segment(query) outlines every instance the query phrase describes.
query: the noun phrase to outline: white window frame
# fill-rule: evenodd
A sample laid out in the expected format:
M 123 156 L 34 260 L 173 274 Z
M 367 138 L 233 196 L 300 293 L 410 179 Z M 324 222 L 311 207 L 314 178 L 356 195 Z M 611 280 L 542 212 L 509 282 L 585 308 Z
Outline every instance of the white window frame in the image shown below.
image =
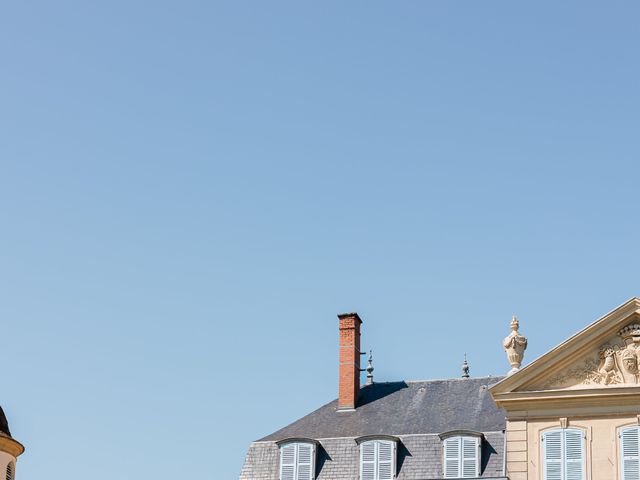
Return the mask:
M 364 441 L 359 444 L 359 476 L 360 480 L 392 480 L 396 478 L 397 445 L 397 442 L 393 440 L 381 439 L 373 439 Z M 388 464 L 389 462 L 380 459 L 380 445 L 386 445 L 390 447 L 391 451 L 390 465 L 391 475 L 390 477 L 380 477 L 380 466 L 383 464 Z M 374 448 L 374 457 L 373 462 L 364 462 L 363 453 L 364 455 L 364 448 L 368 445 L 372 445 Z M 374 472 L 372 478 L 365 478 L 363 475 L 363 468 L 365 463 L 374 463 Z
M 547 453 L 546 436 L 555 433 L 560 433 L 560 449 L 561 447 L 560 457 L 557 463 L 560 465 L 560 475 L 557 480 L 567 480 L 567 465 L 571 463 L 579 463 L 573 459 L 567 458 L 567 433 L 576 433 L 580 435 L 581 443 L 581 475 L 580 480 L 587 480 L 586 469 L 586 434 L 583 429 L 572 427 L 566 428 L 556 428 L 543 431 L 541 437 L 542 466 L 543 480 L 556 480 L 553 478 L 548 478 L 548 472 L 547 465 L 549 462 L 547 458 Z
M 618 443 L 620 480 L 638 480 L 640 477 L 640 426 L 634 425 L 620 427 L 618 430 Z M 623 437 L 626 432 L 632 432 L 635 431 L 637 437 L 636 441 L 638 444 L 635 449 L 635 455 L 625 455 L 625 446 L 623 442 Z M 627 472 L 625 467 L 626 461 L 635 461 L 637 474 L 631 471 Z
M 297 480 L 315 480 L 316 456 L 316 445 L 314 442 L 298 441 L 290 441 L 279 444 L 280 454 L 280 461 L 279 476 L 280 480 L 290 480 L 288 479 Z M 305 462 L 304 464 L 300 463 L 300 450 L 301 446 L 309 447 L 311 449 L 310 468 L 310 476 L 305 478 L 300 477 L 301 473 L 299 469 L 301 465 L 310 465 Z M 286 448 L 294 447 L 294 464 L 285 464 L 283 460 L 283 456 Z M 292 476 L 288 477 L 283 477 L 283 467 L 291 465 L 294 467 Z
M 476 478 L 480 477 L 480 472 L 482 460 L 481 450 L 482 446 L 482 436 L 462 435 L 454 435 L 443 438 L 442 442 L 443 452 L 443 478 L 447 479 L 472 478 Z M 464 474 L 464 463 L 470 459 L 470 457 L 465 457 L 465 451 L 464 446 L 465 442 L 473 443 L 475 467 L 472 477 Z M 455 458 L 447 456 L 448 444 L 457 443 L 457 454 Z M 454 476 L 448 474 L 448 461 L 457 461 L 457 470 Z

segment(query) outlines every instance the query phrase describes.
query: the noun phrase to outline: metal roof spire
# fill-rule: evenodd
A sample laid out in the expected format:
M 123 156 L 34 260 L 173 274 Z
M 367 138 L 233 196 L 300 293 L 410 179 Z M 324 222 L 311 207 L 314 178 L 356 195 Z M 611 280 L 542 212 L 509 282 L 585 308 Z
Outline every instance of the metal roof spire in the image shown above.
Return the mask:
M 374 383 L 373 378 L 373 374 L 374 368 L 372 364 L 372 350 L 370 350 L 370 354 L 368 360 L 368 364 L 366 369 L 367 375 L 366 385 L 371 385 Z
M 470 369 L 467 360 L 466 352 L 464 355 L 464 361 L 462 365 L 462 378 L 465 379 L 470 377 L 470 372 L 469 374 Z

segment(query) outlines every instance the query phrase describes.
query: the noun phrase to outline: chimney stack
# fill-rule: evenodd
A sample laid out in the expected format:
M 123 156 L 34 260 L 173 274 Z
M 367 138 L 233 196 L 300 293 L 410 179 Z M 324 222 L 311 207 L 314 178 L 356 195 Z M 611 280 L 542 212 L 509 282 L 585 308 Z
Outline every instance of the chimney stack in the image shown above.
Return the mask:
M 360 386 L 360 326 L 362 322 L 357 313 L 338 314 L 339 322 L 340 348 L 339 357 L 339 383 L 338 410 L 345 411 L 353 410 L 356 408 Z

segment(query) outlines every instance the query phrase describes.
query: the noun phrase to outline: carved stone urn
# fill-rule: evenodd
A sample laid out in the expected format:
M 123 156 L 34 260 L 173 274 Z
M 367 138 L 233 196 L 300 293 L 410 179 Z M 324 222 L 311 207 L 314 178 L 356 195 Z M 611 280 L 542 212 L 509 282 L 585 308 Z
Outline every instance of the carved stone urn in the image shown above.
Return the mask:
M 514 315 L 511 321 L 511 326 L 512 332 L 503 340 L 503 346 L 506 352 L 508 360 L 512 368 L 507 375 L 511 375 L 519 370 L 524 356 L 524 352 L 527 347 L 527 338 L 520 334 L 518 330 L 519 328 L 519 322 L 516 316 Z

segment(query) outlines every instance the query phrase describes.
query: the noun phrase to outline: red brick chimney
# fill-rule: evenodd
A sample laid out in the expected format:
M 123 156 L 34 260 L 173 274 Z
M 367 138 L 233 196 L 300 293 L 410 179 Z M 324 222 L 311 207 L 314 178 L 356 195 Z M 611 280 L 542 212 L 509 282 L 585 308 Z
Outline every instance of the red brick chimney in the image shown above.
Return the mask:
M 340 345 L 339 362 L 339 385 L 338 410 L 352 410 L 356 408 L 360 386 L 360 326 L 362 322 L 357 313 L 338 314 L 339 322 Z

